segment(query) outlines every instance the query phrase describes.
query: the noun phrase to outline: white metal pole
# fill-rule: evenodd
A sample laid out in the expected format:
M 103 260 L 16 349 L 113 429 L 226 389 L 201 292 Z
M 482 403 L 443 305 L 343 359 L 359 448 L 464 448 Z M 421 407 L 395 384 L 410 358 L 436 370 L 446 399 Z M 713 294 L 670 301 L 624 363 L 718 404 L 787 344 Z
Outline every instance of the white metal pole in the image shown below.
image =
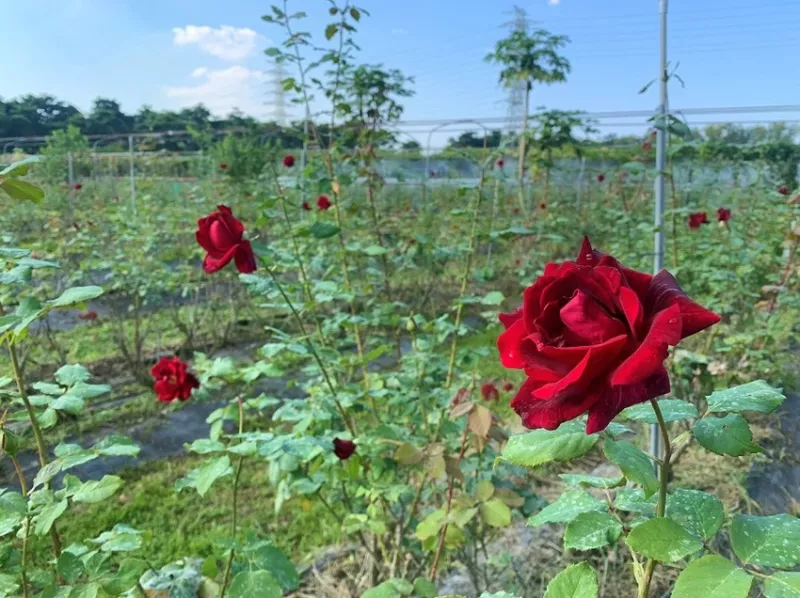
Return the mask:
M 660 50 L 659 83 L 660 100 L 658 110 L 658 116 L 656 166 L 654 224 L 655 228 L 654 241 L 654 274 L 663 269 L 665 240 L 664 227 L 665 182 L 666 160 L 666 144 L 668 108 L 667 77 L 667 24 L 668 0 L 659 0 L 660 26 Z M 661 457 L 661 444 L 660 431 L 657 424 L 650 424 L 650 450 L 652 455 Z
M 128 138 L 129 160 L 130 172 L 130 182 L 131 200 L 134 214 L 138 213 L 137 212 L 135 181 L 135 168 L 134 145 L 134 139 L 133 135 L 129 135 Z

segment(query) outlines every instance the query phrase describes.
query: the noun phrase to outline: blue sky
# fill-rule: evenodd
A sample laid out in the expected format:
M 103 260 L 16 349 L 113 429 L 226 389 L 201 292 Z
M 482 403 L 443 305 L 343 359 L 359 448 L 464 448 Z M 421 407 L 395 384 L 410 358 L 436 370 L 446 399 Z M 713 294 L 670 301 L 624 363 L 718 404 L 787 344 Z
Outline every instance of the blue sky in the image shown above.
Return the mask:
M 259 19 L 270 3 L 258 0 L 37 0 L 35 10 L 21 1 L 3 5 L 0 33 L 4 49 L 0 92 L 5 99 L 25 93 L 51 93 L 86 110 L 96 96 L 117 98 L 127 112 L 146 104 L 159 108 L 178 108 L 202 101 L 219 114 L 235 106 L 261 117 L 268 116 L 270 66 L 262 51 L 282 33 Z M 511 19 L 512 0 L 360 0 L 372 16 L 362 20 L 359 35 L 363 62 L 382 63 L 415 77 L 416 96 L 405 102 L 407 120 L 505 116 L 504 92 L 497 84 L 497 68 L 483 62 L 483 57 L 504 31 L 502 24 Z M 800 4 L 795 0 L 670 0 L 670 53 L 687 87 L 672 86 L 672 107 L 701 107 L 794 104 L 800 102 L 800 80 L 795 73 L 800 40 Z M 516 0 L 517 4 L 549 31 L 569 35 L 573 42 L 564 51 L 574 67 L 567 83 L 534 89 L 532 105 L 593 112 L 652 109 L 656 103 L 655 89 L 643 96 L 636 92 L 657 72 L 658 0 Z M 309 13 L 305 27 L 323 44 L 322 32 L 328 20 L 326 0 L 289 0 L 289 7 Z M 726 118 L 800 118 L 800 114 Z M 725 120 L 724 116 L 702 116 L 694 120 Z

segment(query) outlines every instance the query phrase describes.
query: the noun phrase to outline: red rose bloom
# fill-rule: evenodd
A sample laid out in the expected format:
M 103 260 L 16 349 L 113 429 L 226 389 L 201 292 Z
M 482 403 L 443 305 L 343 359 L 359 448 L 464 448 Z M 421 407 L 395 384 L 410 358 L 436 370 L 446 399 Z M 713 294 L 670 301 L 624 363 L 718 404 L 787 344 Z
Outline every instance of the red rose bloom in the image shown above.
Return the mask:
M 706 212 L 697 212 L 689 215 L 688 220 L 688 225 L 690 229 L 697 229 L 701 227 L 701 225 L 709 223 Z
M 504 159 L 501 158 L 496 161 L 496 165 L 497 167 L 502 169 L 504 166 Z
M 291 168 L 295 163 L 295 157 L 291 154 L 289 154 L 283 157 L 283 166 L 289 168 Z
M 500 319 L 506 329 L 498 338 L 497 344 L 502 364 L 508 368 L 523 369 L 527 377 L 510 404 L 527 428 L 555 429 L 564 422 L 588 412 L 587 433 L 600 432 L 625 408 L 665 394 L 670 390 L 669 376 L 662 363 L 668 354 L 668 347 L 718 322 L 720 317 L 688 299 L 670 273 L 663 271 L 655 276 L 625 268 L 614 258 L 594 250 L 586 237 L 576 262 L 548 263 L 543 274 L 523 293 L 523 305 L 511 313 L 501 314 Z
M 231 260 L 235 260 L 236 269 L 241 273 L 253 273 L 256 269 L 256 263 L 254 254 L 249 241 L 243 239 L 244 227 L 240 220 L 234 217 L 230 208 L 224 205 L 218 205 L 218 209 L 207 217 L 198 219 L 198 229 L 196 233 L 196 239 L 199 244 L 207 253 L 203 261 L 203 270 L 207 273 L 213 273 L 225 267 Z
M 220 165 L 219 163 L 219 168 L 223 170 L 227 169 L 228 168 L 228 164 L 226 163 L 221 163 Z
M 320 195 L 317 199 L 317 206 L 319 210 L 324 211 L 328 210 L 332 205 L 329 199 L 326 195 Z
M 728 222 L 731 217 L 731 210 L 721 207 L 717 209 L 717 216 L 719 222 Z
M 789 195 L 790 191 L 789 190 L 786 186 L 781 186 L 779 189 L 779 193 L 785 196 Z
M 187 364 L 177 357 L 162 357 L 152 369 L 151 374 L 155 379 L 154 389 L 160 402 L 171 402 L 177 399 L 184 401 L 190 397 L 192 390 L 200 386 L 199 382 L 195 376 L 188 372 Z
M 547 206 L 546 207 L 546 203 L 543 202 L 539 204 L 540 209 L 545 210 Z
M 77 190 L 81 190 L 83 186 L 79 183 L 77 183 L 73 185 L 73 189 L 77 191 Z
M 89 321 L 93 321 L 97 319 L 98 315 L 96 311 L 87 311 L 89 312 L 79 314 L 78 317 L 79 319 Z
M 502 387 L 502 388 L 504 392 L 509 392 L 513 391 L 515 387 L 514 384 L 509 381 L 505 381 Z
M 353 455 L 356 450 L 356 446 L 354 442 L 344 439 L 336 438 L 333 440 L 334 450 L 334 454 L 341 460 L 347 460 Z
M 499 393 L 497 388 L 494 384 L 490 383 L 484 383 L 481 387 L 481 394 L 484 400 L 496 401 L 499 397 Z
M 648 151 L 652 149 L 652 143 L 649 141 L 644 141 L 641 145 L 641 146 L 644 151 Z
M 308 211 L 312 210 L 311 209 L 311 207 L 308 201 L 304 201 L 303 203 L 302 201 L 302 206 L 303 210 Z
M 598 174 L 596 178 L 598 180 L 596 181 L 600 183 L 604 182 L 605 178 L 605 175 L 601 173 L 602 174 Z

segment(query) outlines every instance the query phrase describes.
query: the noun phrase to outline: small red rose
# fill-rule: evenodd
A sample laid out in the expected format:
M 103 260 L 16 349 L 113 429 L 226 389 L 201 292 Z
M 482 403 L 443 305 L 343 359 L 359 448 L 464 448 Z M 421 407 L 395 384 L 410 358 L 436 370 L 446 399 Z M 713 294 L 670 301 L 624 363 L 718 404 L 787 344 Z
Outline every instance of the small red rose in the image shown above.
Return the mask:
M 155 380 L 154 389 L 160 402 L 171 402 L 175 400 L 186 401 L 191 395 L 192 391 L 200 386 L 198 379 L 188 371 L 188 365 L 178 357 L 163 357 L 152 367 L 151 374 Z
M 504 392 L 510 392 L 514 390 L 515 388 L 514 384 L 509 381 L 505 381 L 502 387 L 502 388 Z
M 495 401 L 499 399 L 499 393 L 497 388 L 494 384 L 490 383 L 484 383 L 481 387 L 481 394 L 484 400 Z
M 543 202 L 539 204 L 540 209 L 545 210 L 547 206 L 546 203 Z
M 94 321 L 97 319 L 98 315 L 96 311 L 87 311 L 89 312 L 82 313 L 78 315 L 78 318 L 82 320 L 89 321 Z
M 256 261 L 250 242 L 243 239 L 244 227 L 240 220 L 234 217 L 229 207 L 219 204 L 217 210 L 206 217 L 198 219 L 198 229 L 196 233 L 196 239 L 199 244 L 207 253 L 203 261 L 203 270 L 207 273 L 214 273 L 226 266 L 231 260 L 235 261 L 236 268 L 241 273 L 253 273 L 256 269 Z
M 219 168 L 223 170 L 227 169 L 228 168 L 228 164 L 226 163 L 221 163 L 220 165 L 219 163 Z
M 652 143 L 648 140 L 649 141 L 645 141 L 641 144 L 641 148 L 645 151 L 648 151 L 652 149 Z
M 311 211 L 312 208 L 311 207 L 308 201 L 304 201 L 303 203 L 302 201 L 302 209 L 306 211 Z
M 527 377 L 510 404 L 520 417 L 524 427 L 554 429 L 566 422 L 588 413 L 586 434 L 600 432 L 625 408 L 668 393 L 670 389 L 669 375 L 663 364 L 672 346 L 720 321 L 720 317 L 689 299 L 669 272 L 664 270 L 654 276 L 626 268 L 614 258 L 593 249 L 586 237 L 576 261 L 547 264 L 542 275 L 523 292 L 523 305 L 512 312 L 499 315 L 506 329 L 497 340 L 501 363 L 507 368 L 524 370 Z
M 504 159 L 501 158 L 496 161 L 496 166 L 501 169 L 504 167 Z
M 73 189 L 77 191 L 77 190 L 81 190 L 83 187 L 84 186 L 80 183 L 77 183 L 73 185 Z
M 790 194 L 790 190 L 785 186 L 781 186 L 778 191 L 782 195 L 787 196 Z
M 689 215 L 688 220 L 688 225 L 690 229 L 700 229 L 701 225 L 709 223 L 706 212 L 697 212 Z
M 604 182 L 605 178 L 605 175 L 601 173 L 602 174 L 598 174 L 596 178 L 597 182 L 600 183 Z
M 717 216 L 719 222 L 728 222 L 731 217 L 731 209 L 727 209 L 723 207 L 717 208 Z
M 334 450 L 334 454 L 341 460 L 347 460 L 356 452 L 356 446 L 354 442 L 344 439 L 336 438 L 333 440 Z
M 332 205 L 329 199 L 326 195 L 320 195 L 317 199 L 317 206 L 319 210 L 324 211 L 328 210 Z
M 289 168 L 291 168 L 295 163 L 295 159 L 294 155 L 290 154 L 287 155 L 283 157 L 283 166 Z

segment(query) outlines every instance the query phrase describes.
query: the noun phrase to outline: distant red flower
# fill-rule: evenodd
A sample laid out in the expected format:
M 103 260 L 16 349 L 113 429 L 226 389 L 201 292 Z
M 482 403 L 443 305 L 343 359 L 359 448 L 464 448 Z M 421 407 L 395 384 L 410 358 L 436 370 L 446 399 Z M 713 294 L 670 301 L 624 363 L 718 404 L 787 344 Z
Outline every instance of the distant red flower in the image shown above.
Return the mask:
M 326 195 L 320 195 L 317 199 L 317 206 L 319 210 L 324 211 L 328 210 L 332 205 L 329 199 Z
M 490 383 L 484 383 L 481 387 L 481 394 L 484 400 L 497 401 L 499 397 L 499 393 L 497 388 L 494 384 Z
M 701 227 L 701 225 L 709 223 L 706 212 L 697 212 L 689 215 L 688 220 L 688 225 L 690 229 L 697 229 Z
M 515 264 L 518 266 L 522 265 L 521 264 L 521 258 L 520 260 L 519 258 L 515 260 Z
M 540 209 L 545 210 L 547 206 L 546 203 L 543 202 L 539 204 Z
M 93 227 L 94 226 L 93 221 L 89 220 L 88 219 L 87 224 L 89 227 Z
M 496 165 L 497 167 L 502 169 L 504 166 L 504 159 L 501 158 L 496 161 Z
M 190 177 L 189 173 L 184 173 L 183 176 L 184 179 L 190 178 Z
M 82 185 L 81 183 L 77 183 L 73 185 L 73 189 L 77 191 L 77 190 L 81 190 L 83 186 Z
M 226 163 L 220 163 L 219 166 L 220 169 L 224 170 L 228 168 L 228 164 Z
M 89 312 L 82 313 L 77 316 L 80 320 L 90 321 L 94 321 L 97 319 L 98 315 L 96 311 L 87 311 Z
M 203 270 L 209 274 L 219 271 L 234 259 L 237 270 L 241 273 L 253 273 L 256 269 L 256 261 L 250 242 L 243 238 L 244 226 L 238 219 L 234 217 L 230 208 L 220 204 L 215 212 L 204 218 L 198 219 L 198 229 L 196 233 L 196 239 L 198 243 L 207 253 L 203 261 Z
M 307 211 L 311 211 L 311 207 L 308 201 L 304 201 L 303 203 L 302 201 L 302 206 L 303 210 Z
M 154 389 L 160 402 L 171 402 L 177 399 L 185 401 L 190 397 L 192 390 L 200 386 L 198 379 L 188 371 L 188 365 L 178 357 L 163 357 L 152 367 L 151 374 L 155 380 Z
M 510 392 L 514 390 L 515 389 L 515 385 L 509 381 L 505 381 L 501 389 L 505 392 Z
M 347 460 L 356 452 L 356 446 L 354 442 L 344 439 L 336 438 L 333 440 L 334 450 L 334 454 L 341 460 Z
M 291 168 L 295 163 L 295 159 L 294 155 L 290 154 L 287 154 L 283 159 L 283 166 L 289 168 Z
M 782 195 L 787 196 L 790 194 L 790 190 L 785 186 L 781 186 L 778 191 Z
M 641 144 L 641 148 L 645 151 L 648 151 L 652 149 L 652 144 L 648 139 Z
M 728 222 L 731 217 L 731 210 L 723 207 L 717 208 L 717 216 L 719 222 Z
M 605 178 L 605 175 L 601 173 L 596 176 L 596 178 L 597 182 L 601 183 L 604 182 Z
M 450 403 L 451 408 L 455 407 L 463 403 L 469 396 L 469 392 L 467 388 L 461 387 L 456 393 L 452 399 Z

